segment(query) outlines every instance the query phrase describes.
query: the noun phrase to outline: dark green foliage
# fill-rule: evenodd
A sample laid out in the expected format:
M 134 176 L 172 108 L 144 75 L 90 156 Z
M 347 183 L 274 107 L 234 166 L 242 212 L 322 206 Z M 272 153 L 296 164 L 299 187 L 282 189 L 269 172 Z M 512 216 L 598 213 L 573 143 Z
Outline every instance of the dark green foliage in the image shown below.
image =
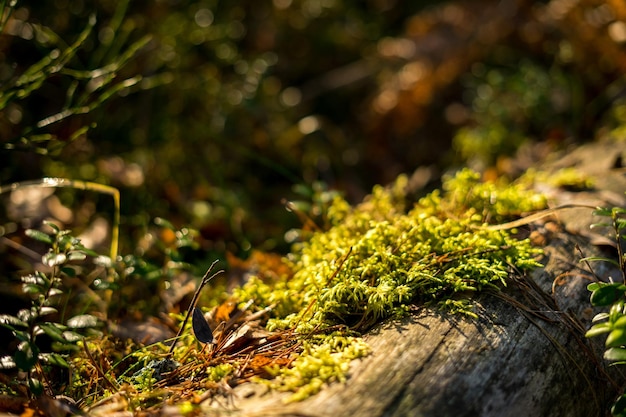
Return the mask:
M 605 359 L 615 364 L 626 364 L 626 257 L 624 253 L 624 234 L 626 230 L 626 209 L 616 207 L 614 208 L 600 208 L 594 211 L 594 215 L 606 217 L 608 221 L 595 224 L 591 227 L 609 227 L 613 232 L 618 253 L 617 262 L 616 259 L 596 257 L 585 258 L 581 261 L 604 261 L 612 263 L 619 267 L 622 275 L 619 282 L 594 282 L 587 287 L 591 293 L 590 302 L 595 307 L 608 307 L 608 312 L 599 313 L 593 319 L 594 325 L 586 332 L 586 337 L 595 337 L 603 334 L 607 334 L 605 342 L 606 350 L 604 355 Z M 622 395 L 615 403 L 611 410 L 614 416 L 626 416 L 626 395 Z
M 108 282 L 99 281 L 100 289 L 108 288 L 115 289 L 108 312 L 114 316 L 136 313 L 155 315 L 162 306 L 162 292 L 174 280 L 183 273 L 197 273 L 205 266 L 198 258 L 200 250 L 198 246 L 198 231 L 189 227 L 176 228 L 168 221 L 158 217 L 154 222 L 157 227 L 151 228 L 148 235 L 151 240 L 149 247 L 122 256 L 113 265 L 116 278 Z M 205 259 L 206 253 L 200 259 Z
M 564 127 L 573 114 L 581 111 L 577 98 L 581 93 L 582 87 L 576 77 L 558 66 L 548 68 L 541 64 L 528 59 L 524 59 L 514 66 L 508 62 L 504 65 L 494 62 L 489 65 L 477 64 L 465 78 L 466 95 L 472 110 L 472 124 L 459 130 L 454 137 L 454 145 L 464 159 L 486 166 L 494 164 L 497 158 L 506 155 L 512 155 L 523 143 L 531 141 Z
M 588 285 L 588 290 L 592 292 L 590 300 L 593 306 L 609 306 L 623 297 L 626 291 L 626 286 L 622 283 L 610 283 L 596 282 Z M 612 260 L 607 259 L 610 263 Z
M 77 348 L 77 342 L 96 328 L 98 324 L 96 317 L 88 314 L 81 314 L 65 319 L 58 309 L 63 305 L 68 296 L 64 279 L 75 276 L 75 267 L 94 253 L 86 248 L 75 238 L 52 223 L 46 222 L 52 232 L 48 234 L 37 230 L 29 230 L 29 236 L 50 246 L 50 250 L 43 256 L 42 263 L 49 268 L 49 272 L 36 271 L 21 278 L 23 292 L 31 298 L 31 307 L 22 309 L 15 315 L 0 315 L 0 325 L 10 330 L 17 341 L 17 347 L 12 356 L 0 358 L 0 368 L 5 369 L 16 368 L 26 373 L 29 390 L 34 395 L 41 395 L 46 388 L 52 394 L 50 386 L 46 387 L 43 382 L 51 367 L 68 368 L 67 354 Z M 49 344 L 51 351 L 46 350 Z
M 24 11 L 17 13 L 14 5 L 0 5 L 0 15 L 8 16 L 13 14 L 13 31 L 21 31 L 15 42 L 19 44 L 19 38 L 32 38 L 32 42 L 38 49 L 39 55 L 36 62 L 22 69 L 21 62 L 5 63 L 13 66 L 3 74 L 3 78 L 0 82 L 0 109 L 5 110 L 0 118 L 0 131 L 3 137 L 2 144 L 5 150 L 27 150 L 46 155 L 59 155 L 66 145 L 83 136 L 95 125 L 83 117 L 102 107 L 105 102 L 123 92 L 127 92 L 141 81 L 142 77 L 123 77 L 120 70 L 149 42 L 149 37 L 143 37 L 129 44 L 119 37 L 114 38 L 119 48 L 116 54 L 107 56 L 103 51 L 111 45 L 104 43 L 97 49 L 91 51 L 92 57 L 101 56 L 100 60 L 94 59 L 86 65 L 81 59 L 81 54 L 92 44 L 97 22 L 96 14 L 87 15 L 82 31 L 68 44 L 48 26 L 27 22 L 20 19 Z M 45 108 L 34 104 L 46 99 L 52 86 L 60 87 L 56 92 L 63 100 L 47 100 L 48 104 Z M 123 14 L 128 2 L 123 1 L 118 5 Z M 115 33 L 116 21 L 111 21 L 108 29 Z M 100 25 L 99 30 L 105 29 Z
M 626 415 L 626 394 L 625 394 L 621 396 L 620 397 L 611 408 L 611 413 L 616 417 L 625 417 Z M 625 357 L 621 360 L 626 359 Z

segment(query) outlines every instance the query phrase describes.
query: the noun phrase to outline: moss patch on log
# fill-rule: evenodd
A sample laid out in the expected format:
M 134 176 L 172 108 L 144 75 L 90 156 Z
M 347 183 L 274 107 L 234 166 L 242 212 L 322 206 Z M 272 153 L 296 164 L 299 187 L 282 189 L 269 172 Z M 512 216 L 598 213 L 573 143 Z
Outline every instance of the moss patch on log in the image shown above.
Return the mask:
M 409 178 L 402 176 L 390 187 L 376 187 L 370 197 L 357 207 L 351 207 L 342 197 L 336 197 L 328 210 L 328 229 L 314 233 L 308 240 L 296 244 L 286 259 L 294 274 L 281 280 L 269 282 L 254 276 L 235 294 L 242 301 L 253 299 L 260 309 L 272 305 L 272 317 L 267 323 L 268 330 L 293 329 L 306 339 L 306 348 L 289 369 L 273 371 L 277 378 L 271 383 L 275 388 L 296 391 L 294 399 L 300 399 L 319 390 L 324 382 L 345 379 L 346 363 L 367 353 L 367 349 L 357 336 L 382 319 L 405 313 L 413 304 L 429 306 L 475 318 L 471 295 L 488 288 L 498 289 L 506 285 L 507 278 L 513 271 L 522 272 L 540 265 L 536 259 L 541 250 L 532 246 L 528 239 L 518 239 L 512 230 L 489 230 L 483 225 L 511 220 L 528 212 L 546 208 L 546 198 L 528 189 L 526 180 L 513 183 L 497 182 L 481 182 L 479 174 L 467 169 L 445 179 L 441 190 L 434 191 L 408 207 L 406 190 Z

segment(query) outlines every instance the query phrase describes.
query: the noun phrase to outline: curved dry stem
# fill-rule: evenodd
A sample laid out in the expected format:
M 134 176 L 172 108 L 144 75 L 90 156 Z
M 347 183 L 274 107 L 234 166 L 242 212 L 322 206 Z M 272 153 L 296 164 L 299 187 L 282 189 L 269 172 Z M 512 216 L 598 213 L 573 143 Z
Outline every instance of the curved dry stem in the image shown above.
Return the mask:
M 82 190 L 93 191 L 103 194 L 109 195 L 113 198 L 114 206 L 112 233 L 110 252 L 110 259 L 114 262 L 117 257 L 119 242 L 120 212 L 120 193 L 117 188 L 97 183 L 79 180 L 75 180 L 64 178 L 45 177 L 41 179 L 13 183 L 5 186 L 0 186 L 0 194 L 20 189 L 29 188 L 70 188 Z
M 567 204 L 544 210 L 532 214 L 511 222 L 487 226 L 481 226 L 477 228 L 496 231 L 499 230 L 506 230 L 529 224 L 549 216 L 557 212 L 568 209 L 574 209 L 587 208 L 593 210 L 599 209 L 598 207 L 585 204 L 577 204 L 573 203 L 571 204 Z

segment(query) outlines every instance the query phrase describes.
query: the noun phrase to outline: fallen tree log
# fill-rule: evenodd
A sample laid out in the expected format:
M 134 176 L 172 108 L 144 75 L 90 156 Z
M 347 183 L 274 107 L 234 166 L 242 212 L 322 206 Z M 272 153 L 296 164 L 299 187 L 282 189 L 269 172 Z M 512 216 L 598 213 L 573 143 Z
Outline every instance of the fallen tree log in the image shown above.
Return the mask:
M 365 339 L 371 348 L 371 355 L 352 364 L 349 380 L 343 384 L 332 384 L 320 393 L 302 402 L 285 404 L 286 394 L 270 392 L 260 384 L 243 384 L 232 391 L 229 405 L 214 403 L 207 406 L 212 414 L 250 416 L 270 415 L 293 416 L 519 416 L 580 416 L 607 415 L 610 406 L 624 385 L 625 378 L 617 368 L 609 368 L 602 356 L 604 349 L 603 340 L 587 340 L 584 335 L 598 309 L 591 309 L 587 284 L 597 276 L 604 280 L 620 278 L 621 272 L 603 263 L 594 264 L 592 271 L 579 262 L 582 256 L 600 255 L 607 240 L 603 234 L 591 235 L 588 226 L 595 221 L 589 208 L 558 212 L 548 220 L 530 227 L 538 244 L 544 246 L 543 266 L 528 276 L 511 275 L 509 285 L 502 291 L 482 294 L 477 303 L 478 320 L 447 315 L 420 307 L 404 319 L 384 322 L 367 333 Z M 579 202 L 592 206 L 625 204 L 617 190 L 626 188 L 621 171 L 614 166 L 620 163 L 622 151 L 613 145 L 596 144 L 578 149 L 579 160 L 570 155 L 571 164 L 598 176 L 598 187 L 591 192 L 553 191 L 551 198 L 554 204 Z

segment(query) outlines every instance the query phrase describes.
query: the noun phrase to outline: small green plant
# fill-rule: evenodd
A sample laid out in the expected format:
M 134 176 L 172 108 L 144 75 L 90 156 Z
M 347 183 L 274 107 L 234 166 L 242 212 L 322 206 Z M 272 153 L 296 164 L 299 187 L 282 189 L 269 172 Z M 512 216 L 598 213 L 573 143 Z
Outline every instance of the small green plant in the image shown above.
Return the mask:
M 34 397 L 46 392 L 52 394 L 51 383 L 45 383 L 51 367 L 68 368 L 67 354 L 77 348 L 77 342 L 83 339 L 83 334 L 95 329 L 98 321 L 95 316 L 87 314 L 79 314 L 66 319 L 60 309 L 67 308 L 63 303 L 68 301 L 67 286 L 62 283 L 67 278 L 74 278 L 77 274 L 77 264 L 97 255 L 83 246 L 79 240 L 50 222 L 45 222 L 51 230 L 50 234 L 37 230 L 28 229 L 27 235 L 36 240 L 50 246 L 49 251 L 42 257 L 42 264 L 47 267 L 47 271 L 38 270 L 31 274 L 21 277 L 22 291 L 31 298 L 30 307 L 19 310 L 16 315 L 0 315 L 0 325 L 11 330 L 16 340 L 16 349 L 13 355 L 0 358 L 0 369 L 16 368 L 25 373 L 28 390 Z M 44 341 L 44 334 L 50 340 Z
M 605 261 L 613 264 L 618 267 L 621 272 L 621 279 L 617 282 L 606 282 L 598 281 L 588 285 L 588 289 L 591 293 L 590 302 L 595 307 L 603 307 L 608 308 L 608 312 L 599 313 L 593 319 L 593 326 L 586 332 L 586 337 L 590 338 L 606 334 L 604 358 L 616 365 L 626 363 L 626 257 L 624 253 L 624 234 L 626 230 L 626 209 L 617 208 L 600 208 L 594 211 L 595 215 L 605 217 L 610 221 L 593 224 L 594 227 L 609 227 L 614 235 L 618 254 L 617 260 L 603 257 L 592 257 L 584 258 L 583 261 Z M 626 393 L 622 393 L 610 410 L 615 417 L 626 417 Z
M 115 316 L 130 312 L 134 312 L 149 315 L 155 315 L 158 311 L 169 312 L 162 293 L 181 272 L 192 273 L 204 265 L 193 265 L 189 258 L 198 251 L 197 230 L 187 227 L 177 228 L 168 220 L 161 218 L 156 218 L 153 225 L 148 228 L 134 252 L 121 255 L 113 264 L 114 279 L 98 281 L 97 290 L 111 290 L 112 294 L 108 308 L 109 314 Z

